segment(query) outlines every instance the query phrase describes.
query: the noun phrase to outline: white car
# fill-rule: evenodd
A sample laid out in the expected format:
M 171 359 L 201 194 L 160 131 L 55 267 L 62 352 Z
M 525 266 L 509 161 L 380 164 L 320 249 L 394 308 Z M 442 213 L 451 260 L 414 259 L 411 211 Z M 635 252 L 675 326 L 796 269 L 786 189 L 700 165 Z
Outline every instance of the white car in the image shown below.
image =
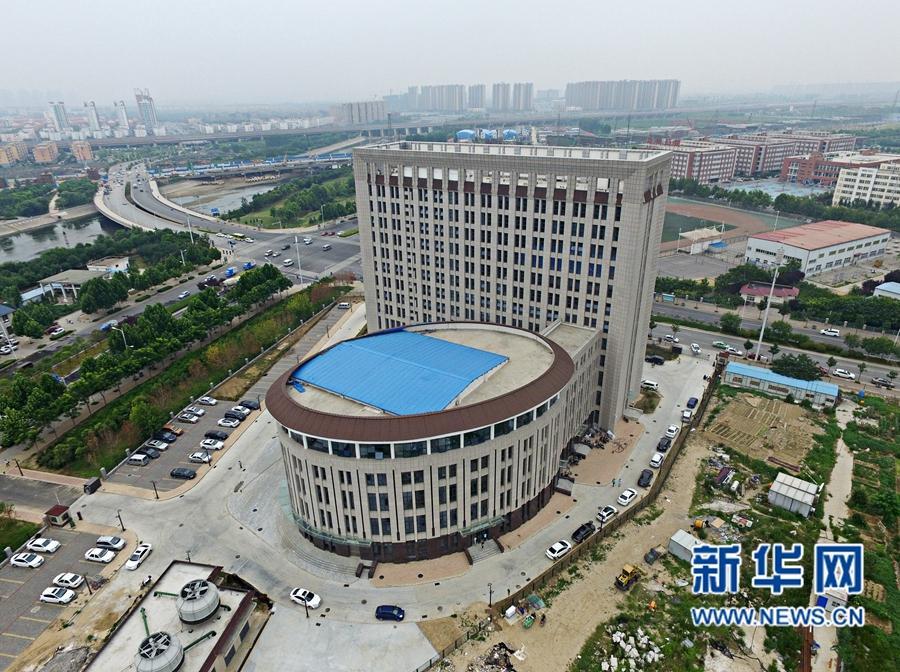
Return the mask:
M 673 440 L 679 433 L 680 429 L 677 425 L 669 425 L 665 431 L 665 436 Z
M 321 603 L 321 597 L 311 591 L 300 588 L 294 588 L 290 594 L 290 599 L 295 602 L 301 605 L 305 605 L 312 609 L 319 607 Z
M 691 422 L 694 413 L 690 410 L 683 410 L 681 414 L 681 418 L 683 423 L 687 423 Z
M 659 468 L 664 460 L 666 454 L 657 452 L 650 458 L 649 465 L 652 468 Z
M 168 450 L 169 444 L 163 441 L 156 439 L 147 440 L 143 445 L 147 447 L 153 448 L 157 450 L 163 451 Z
M 283 261 L 283 265 L 286 267 L 292 266 L 294 262 L 293 261 L 292 259 L 288 258 Z
M 224 442 L 218 440 L 212 439 L 204 439 L 200 444 L 201 447 L 207 450 L 220 450 L 224 448 Z
M 178 299 L 183 299 L 187 298 L 190 294 L 190 293 L 191 292 L 186 290 L 178 294 Z
M 136 570 L 150 554 L 152 550 L 152 545 L 148 543 L 140 543 L 134 551 L 124 566 L 128 570 Z
M 191 413 L 183 412 L 177 416 L 177 420 L 191 424 L 195 424 L 199 421 L 199 417 Z
M 116 536 L 107 535 L 98 537 L 95 543 L 96 547 L 118 551 L 125 547 L 126 543 L 125 540 Z
M 233 412 L 241 415 L 245 418 L 251 414 L 251 410 L 243 406 L 236 406 L 229 409 Z
M 618 504 L 622 506 L 628 506 L 635 500 L 637 496 L 637 492 L 632 488 L 628 488 L 621 493 L 617 499 Z
M 692 352 L 695 354 L 701 354 L 702 350 L 698 343 L 691 343 L 690 347 Z
M 54 604 L 67 604 L 73 600 L 76 596 L 75 592 L 69 589 L 61 587 L 47 587 L 42 593 L 39 599 L 42 602 Z
M 743 352 L 739 349 L 732 346 L 727 346 L 725 351 L 729 353 L 729 354 L 734 355 L 739 357 L 743 357 Z
M 42 553 L 55 553 L 61 546 L 60 542 L 56 540 L 47 538 L 37 538 L 29 541 L 26 547 L 29 551 L 32 551 Z
M 664 340 L 668 342 L 677 343 L 679 343 L 679 339 L 674 335 L 672 334 L 668 334 L 664 336 Z
M 113 551 L 107 549 L 93 548 L 89 548 L 84 555 L 85 560 L 93 562 L 108 564 L 114 559 L 115 555 Z
M 2 345 L 4 346 L 0 346 L 0 355 L 7 355 L 12 354 L 12 349 L 11 347 L 7 345 Z
M 63 573 L 56 576 L 53 580 L 54 585 L 64 588 L 75 589 L 79 588 L 83 584 L 84 580 L 83 576 L 73 573 Z
M 610 505 L 606 505 L 599 509 L 597 516 L 597 519 L 602 523 L 608 522 L 610 520 L 618 514 L 618 510 L 614 507 Z
M 232 428 L 236 428 L 241 424 L 238 420 L 230 418 L 223 418 L 217 421 L 217 425 L 221 427 Z
M 218 401 L 214 398 L 209 396 L 203 396 L 196 401 L 200 404 L 208 406 L 213 406 L 217 405 Z
M 572 548 L 572 544 L 566 540 L 560 540 L 547 549 L 545 553 L 550 560 L 557 560 L 567 554 Z
M 190 454 L 189 461 L 193 463 L 208 464 L 211 462 L 211 457 L 208 452 L 204 451 L 197 451 Z
M 840 330 L 833 328 L 825 328 L 820 330 L 820 334 L 825 336 L 834 337 L 840 337 Z
M 205 414 L 205 410 L 199 407 L 195 406 L 187 407 L 184 412 L 189 413 L 196 416 L 201 417 Z
M 851 372 L 844 369 L 837 368 L 832 371 L 833 376 L 850 380 L 855 380 L 856 375 Z
M 44 563 L 44 559 L 42 556 L 32 553 L 20 553 L 13 555 L 10 559 L 10 563 L 12 566 L 35 569 L 39 567 Z
M 61 327 L 57 327 L 50 331 L 48 336 L 53 337 L 58 336 L 64 333 L 66 331 Z

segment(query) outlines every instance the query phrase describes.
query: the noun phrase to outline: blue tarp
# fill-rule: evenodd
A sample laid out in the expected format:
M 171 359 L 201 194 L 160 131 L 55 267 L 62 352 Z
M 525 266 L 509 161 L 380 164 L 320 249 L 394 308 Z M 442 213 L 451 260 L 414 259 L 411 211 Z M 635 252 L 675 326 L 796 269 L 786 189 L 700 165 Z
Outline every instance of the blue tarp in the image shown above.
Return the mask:
M 471 382 L 508 360 L 504 356 L 421 334 L 404 331 L 393 331 L 341 343 L 299 367 L 292 376 L 292 381 L 308 384 L 380 409 L 396 415 L 407 415 L 440 411 L 448 406 Z

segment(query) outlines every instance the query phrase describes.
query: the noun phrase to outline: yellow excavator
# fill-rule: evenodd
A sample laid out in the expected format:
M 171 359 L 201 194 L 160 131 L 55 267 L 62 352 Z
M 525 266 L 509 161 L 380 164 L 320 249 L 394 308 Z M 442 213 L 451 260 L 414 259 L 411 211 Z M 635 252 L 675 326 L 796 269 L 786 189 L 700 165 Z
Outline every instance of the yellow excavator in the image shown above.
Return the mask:
M 630 564 L 623 565 L 623 570 L 616 579 L 615 582 L 616 587 L 624 591 L 628 591 L 632 585 L 638 581 L 641 576 L 640 570 L 636 567 Z

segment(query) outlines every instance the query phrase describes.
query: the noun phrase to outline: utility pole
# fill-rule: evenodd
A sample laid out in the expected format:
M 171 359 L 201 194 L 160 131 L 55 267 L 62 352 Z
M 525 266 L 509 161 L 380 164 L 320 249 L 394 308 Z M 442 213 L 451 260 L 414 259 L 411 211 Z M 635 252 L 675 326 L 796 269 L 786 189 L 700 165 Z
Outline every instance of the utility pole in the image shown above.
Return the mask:
M 192 227 L 189 215 L 185 212 L 185 218 L 189 232 L 190 237 L 190 241 L 193 246 L 194 243 L 192 229 Z
M 181 260 L 183 265 L 186 265 L 184 254 L 184 250 L 180 250 Z
M 298 270 L 298 276 L 301 286 L 303 282 L 299 248 L 299 236 L 295 234 L 295 248 L 296 258 Z
M 121 513 L 121 509 L 117 509 L 117 510 L 116 514 L 120 525 L 123 532 L 127 530 L 126 529 L 122 520 Z
M 784 254 L 784 249 L 780 248 L 776 254 L 775 267 L 773 271 L 773 276 L 768 297 L 756 350 L 756 361 L 759 362 L 760 353 L 767 322 L 768 316 L 772 301 L 773 294 L 779 268 L 783 260 Z

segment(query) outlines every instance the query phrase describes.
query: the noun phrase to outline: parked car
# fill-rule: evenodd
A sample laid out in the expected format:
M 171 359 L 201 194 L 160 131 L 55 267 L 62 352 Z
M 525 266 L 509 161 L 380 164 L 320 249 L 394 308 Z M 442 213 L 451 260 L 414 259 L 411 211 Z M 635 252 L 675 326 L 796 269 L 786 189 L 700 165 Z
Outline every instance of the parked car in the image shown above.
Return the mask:
M 260 410 L 260 404 L 254 400 L 246 399 L 240 401 L 239 406 L 248 409 L 252 411 L 255 410 Z
M 39 599 L 42 602 L 54 604 L 67 604 L 73 600 L 76 596 L 75 592 L 69 589 L 61 587 L 47 587 L 42 593 Z
M 743 357 L 744 353 L 739 349 L 732 346 L 726 346 L 726 352 L 731 355 L 738 357 Z
M 221 427 L 231 428 L 235 428 L 239 426 L 240 420 L 233 419 L 229 417 L 224 417 L 217 422 L 217 425 Z
M 273 254 L 273 250 L 269 249 L 270 250 L 266 250 L 264 254 L 264 257 L 269 257 Z
M 191 406 L 186 408 L 184 412 L 200 417 L 204 416 L 206 411 L 198 406 Z
M 659 468 L 664 460 L 665 454 L 660 452 L 656 452 L 650 459 L 649 466 L 653 468 Z
M 152 459 L 156 459 L 160 457 L 162 453 L 158 450 L 147 446 L 145 446 L 137 452 L 133 454 L 133 456 L 143 454 Z
M 168 423 L 162 427 L 163 431 L 167 431 L 173 434 L 177 437 L 184 434 L 184 429 L 176 425 L 170 424 L 172 423 Z
M 106 564 L 110 563 L 115 558 L 115 554 L 112 550 L 97 548 L 89 548 L 84 555 L 85 560 L 92 562 L 96 562 Z
M 690 397 L 687 403 L 687 408 L 692 409 L 696 407 L 699 402 L 699 400 L 695 397 Z
M 628 506 L 635 500 L 637 496 L 637 492 L 632 488 L 628 488 L 620 494 L 616 501 L 622 506 Z
M 304 605 L 313 610 L 321 605 L 321 597 L 311 591 L 300 588 L 295 588 L 290 593 L 290 599 L 295 602 L 301 605 Z
M 41 566 L 44 562 L 44 558 L 40 555 L 33 553 L 20 553 L 13 555 L 10 559 L 10 565 L 18 567 L 35 569 Z
M 713 348 L 724 350 L 728 348 L 729 347 L 725 342 L 716 340 L 718 341 L 715 341 L 711 344 Z
M 882 377 L 876 377 L 872 379 L 872 384 L 878 387 L 881 387 L 885 389 L 894 389 L 895 385 L 890 379 Z
M 290 245 L 289 244 L 285 244 L 281 246 L 281 249 L 282 251 L 290 249 Z
M 573 533 L 571 537 L 575 543 L 581 543 L 595 532 L 596 528 L 593 522 L 589 521 L 578 527 Z
M 614 506 L 606 505 L 598 510 L 597 518 L 602 524 L 607 522 L 617 515 L 618 511 Z
M 240 414 L 244 417 L 248 416 L 252 413 L 251 409 L 242 405 L 237 405 L 228 410 L 232 412 Z
M 681 419 L 683 423 L 687 423 L 691 422 L 693 415 L 693 411 L 689 410 L 683 410 L 681 414 Z
M 834 337 L 840 337 L 840 331 L 835 328 L 824 328 L 820 330 L 820 334 L 825 336 Z
M 124 566 L 126 570 L 136 570 L 149 555 L 152 551 L 152 545 L 148 543 L 140 543 L 134 551 Z
M 182 467 L 178 467 L 171 470 L 170 477 L 175 479 L 188 480 L 193 480 L 196 476 L 196 471 L 192 469 Z
M 190 295 L 190 291 L 186 290 L 178 294 L 178 299 L 182 300 L 186 298 Z
M 49 332 L 49 337 L 54 337 L 62 335 L 66 331 L 61 327 L 56 327 Z
M 189 461 L 193 463 L 205 464 L 209 464 L 212 459 L 210 455 L 207 451 L 197 451 L 190 454 Z
M 168 450 L 169 444 L 163 441 L 156 439 L 150 439 L 143 444 L 142 448 L 148 447 L 159 451 L 163 451 Z
M 199 421 L 199 417 L 190 413 L 184 412 L 177 416 L 177 419 L 182 422 L 185 422 L 191 424 L 195 424 Z
M 679 426 L 672 424 L 674 425 L 669 425 L 665 431 L 665 436 L 671 439 L 676 438 L 680 430 Z
M 160 430 L 153 433 L 153 438 L 159 440 L 163 441 L 167 443 L 172 443 L 176 441 L 178 437 L 175 433 L 168 430 Z
M 662 365 L 665 363 L 665 359 L 663 357 L 656 355 L 645 356 L 645 362 L 655 365 Z
M 572 550 L 572 544 L 566 540 L 560 540 L 549 547 L 545 553 L 548 558 L 553 561 L 558 560 Z
M 214 406 L 219 402 L 215 398 L 208 396 L 202 396 L 196 401 L 200 404 L 210 406 Z
M 135 466 L 147 466 L 150 462 L 152 458 L 148 455 L 144 453 L 140 452 L 136 452 L 129 456 L 126 462 L 128 465 Z
M 377 620 L 403 621 L 405 616 L 405 613 L 403 609 L 394 605 L 379 605 L 375 611 L 375 616 Z
M 674 335 L 672 334 L 667 334 L 664 336 L 664 340 L 668 342 L 674 343 L 678 343 L 680 342 L 678 338 Z
M 287 258 L 282 262 L 284 267 L 288 267 L 292 266 L 294 263 L 292 259 L 288 258 Z
M 643 487 L 649 487 L 652 481 L 653 477 L 653 471 L 650 469 L 643 469 L 640 474 L 637 482 L 638 486 Z
M 118 551 L 125 547 L 126 543 L 124 539 L 116 536 L 105 535 L 97 538 L 95 545 L 96 547 Z
M 659 441 L 657 445 L 656 450 L 663 453 L 667 451 L 671 447 L 672 443 L 672 439 L 664 435 Z
M 65 588 L 76 589 L 83 585 L 84 579 L 81 575 L 69 572 L 70 573 L 62 573 L 57 575 L 53 580 L 54 585 Z
M 40 537 L 30 540 L 26 546 L 27 550 L 40 553 L 55 553 L 60 548 L 61 544 L 59 541 L 53 539 Z
M 225 412 L 223 419 L 228 420 L 235 420 L 239 424 L 244 420 L 245 416 L 233 410 L 230 410 Z
M 699 355 L 702 351 L 701 347 L 696 343 L 691 343 L 690 348 L 693 354 Z
M 666 547 L 660 545 L 652 548 L 645 554 L 644 559 L 647 564 L 652 565 L 658 559 L 667 553 Z
M 224 441 L 228 438 L 229 434 L 226 432 L 218 430 L 208 430 L 204 436 L 208 439 L 212 439 L 218 441 Z
M 641 388 L 645 390 L 658 391 L 659 387 L 658 382 L 646 379 L 641 381 Z
M 832 375 L 836 377 L 842 378 L 844 379 L 855 380 L 855 374 L 842 368 L 837 368 L 832 371 Z

